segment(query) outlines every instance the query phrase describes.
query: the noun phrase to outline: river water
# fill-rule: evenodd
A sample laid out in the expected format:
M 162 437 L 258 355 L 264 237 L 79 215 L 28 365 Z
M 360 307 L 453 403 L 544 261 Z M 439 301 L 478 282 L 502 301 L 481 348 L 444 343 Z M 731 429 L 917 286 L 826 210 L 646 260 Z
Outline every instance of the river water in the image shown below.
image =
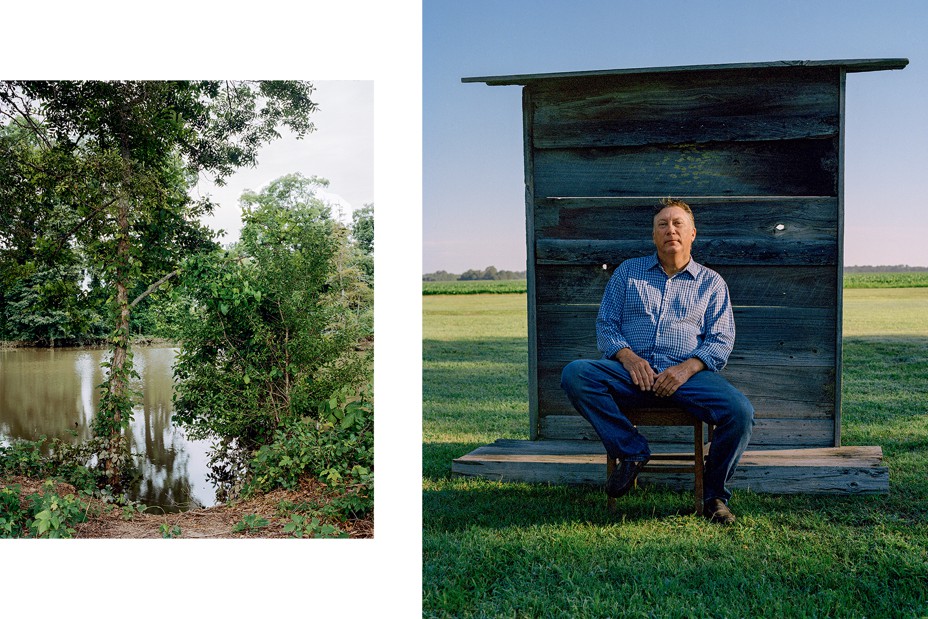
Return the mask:
M 15 348 L 0 350 L 0 441 L 7 445 L 10 439 L 21 438 L 34 440 L 43 435 L 64 440 L 90 438 L 93 417 L 100 400 L 99 386 L 105 378 L 101 365 L 108 353 L 104 350 Z M 127 492 L 132 499 L 173 512 L 199 507 L 209 507 L 216 503 L 215 488 L 207 479 L 209 442 L 188 440 L 181 429 L 171 425 L 173 384 L 172 369 L 176 349 L 164 347 L 135 347 L 134 366 L 140 377 L 133 386 L 141 395 L 134 409 L 134 419 L 131 425 L 131 448 L 142 474 L 141 482 Z

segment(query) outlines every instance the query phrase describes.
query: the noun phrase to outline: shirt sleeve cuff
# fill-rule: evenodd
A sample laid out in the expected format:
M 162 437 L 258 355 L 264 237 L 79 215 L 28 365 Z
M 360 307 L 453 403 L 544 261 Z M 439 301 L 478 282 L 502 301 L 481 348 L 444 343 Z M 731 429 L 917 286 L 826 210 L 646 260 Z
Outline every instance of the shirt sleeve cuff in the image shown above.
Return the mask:
M 629 348 L 628 344 L 624 342 L 617 342 L 604 351 L 604 357 L 608 359 L 614 359 L 616 354 L 621 350 L 625 348 Z
M 721 362 L 706 351 L 695 351 L 692 356 L 702 361 L 708 370 L 714 372 L 718 372 L 725 367 L 725 363 Z

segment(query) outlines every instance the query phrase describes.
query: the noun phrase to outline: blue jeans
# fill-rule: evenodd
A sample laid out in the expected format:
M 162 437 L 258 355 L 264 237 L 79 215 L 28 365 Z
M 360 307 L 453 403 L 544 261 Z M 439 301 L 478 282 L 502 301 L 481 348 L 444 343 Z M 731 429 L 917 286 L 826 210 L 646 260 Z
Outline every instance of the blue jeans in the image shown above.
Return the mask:
M 571 402 L 580 414 L 590 422 L 602 441 L 609 457 L 632 461 L 646 460 L 650 455 L 648 442 L 620 411 L 621 406 L 640 407 L 653 407 L 671 404 L 682 407 L 699 419 L 715 426 L 704 477 L 704 500 L 718 498 L 726 502 L 732 497 L 726 485 L 731 478 L 752 434 L 754 422 L 754 410 L 747 398 L 718 373 L 704 370 L 694 375 L 673 394 L 665 398 L 640 390 L 620 362 L 603 358 L 595 360 L 583 359 L 572 361 L 563 369 L 561 384 Z

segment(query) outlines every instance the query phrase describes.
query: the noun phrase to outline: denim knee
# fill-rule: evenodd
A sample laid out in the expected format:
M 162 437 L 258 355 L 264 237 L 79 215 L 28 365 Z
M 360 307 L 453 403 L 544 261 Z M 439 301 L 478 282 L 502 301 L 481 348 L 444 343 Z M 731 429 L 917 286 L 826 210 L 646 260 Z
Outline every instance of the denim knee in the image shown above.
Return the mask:
M 749 400 L 743 394 L 739 394 L 739 397 L 733 399 L 730 413 L 733 425 L 743 433 L 750 434 L 755 423 L 754 418 L 755 411 Z
M 578 359 L 571 362 L 563 368 L 561 376 L 561 387 L 569 393 L 573 393 L 583 379 L 583 373 L 589 364 L 589 360 L 585 359 Z
M 561 372 L 561 388 L 568 392 L 571 387 L 577 383 L 577 376 L 583 368 L 583 363 L 586 359 L 575 359 L 567 364 Z

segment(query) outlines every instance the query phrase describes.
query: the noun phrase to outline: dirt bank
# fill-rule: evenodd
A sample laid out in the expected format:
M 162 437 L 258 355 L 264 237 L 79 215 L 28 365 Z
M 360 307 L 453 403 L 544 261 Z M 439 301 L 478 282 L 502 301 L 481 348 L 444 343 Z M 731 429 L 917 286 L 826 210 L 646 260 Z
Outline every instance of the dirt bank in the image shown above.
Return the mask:
M 293 536 L 282 529 L 291 521 L 291 512 L 282 513 L 280 505 L 318 504 L 324 502 L 324 486 L 315 480 L 307 479 L 295 491 L 280 490 L 246 500 L 235 501 L 229 504 L 177 513 L 126 515 L 121 507 L 106 504 L 96 498 L 90 501 L 87 521 L 75 526 L 75 538 L 141 539 L 165 537 L 165 533 L 177 538 L 288 538 Z M 373 538 L 373 513 L 365 519 L 331 523 L 354 538 Z M 20 477 L 0 478 L 0 487 L 20 484 L 22 497 L 42 490 L 42 481 Z M 268 524 L 253 531 L 233 532 L 233 527 L 247 516 L 256 515 L 268 520 Z M 60 495 L 75 494 L 75 488 L 68 484 L 58 483 L 55 490 Z

